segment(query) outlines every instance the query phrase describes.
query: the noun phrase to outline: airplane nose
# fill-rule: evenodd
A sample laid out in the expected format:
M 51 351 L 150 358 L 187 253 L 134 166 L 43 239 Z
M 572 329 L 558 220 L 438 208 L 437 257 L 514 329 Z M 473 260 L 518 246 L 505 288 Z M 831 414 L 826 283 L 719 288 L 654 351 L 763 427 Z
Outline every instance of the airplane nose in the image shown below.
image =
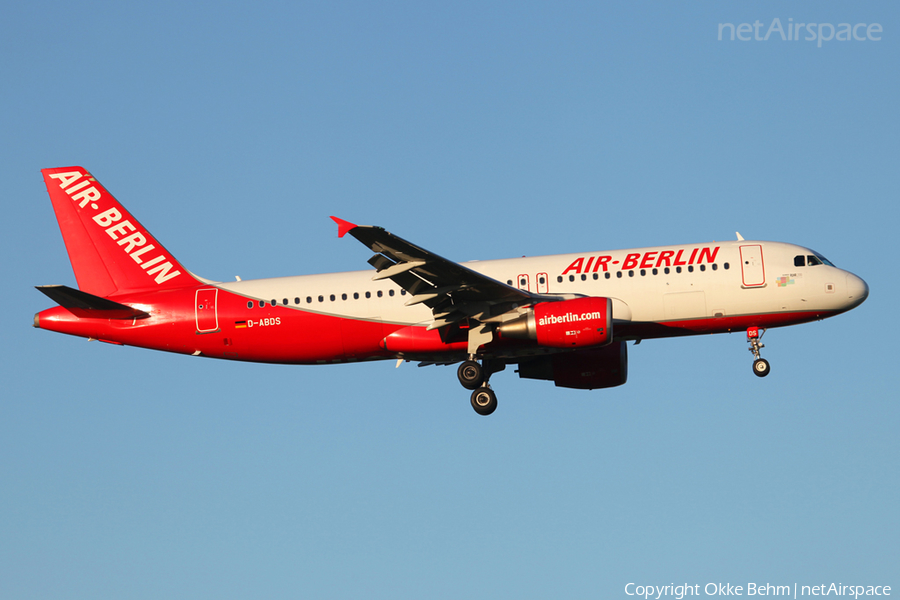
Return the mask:
M 847 279 L 846 286 L 848 293 L 848 298 L 851 303 L 851 307 L 855 307 L 861 304 L 868 296 L 869 292 L 869 288 L 865 281 L 859 277 L 851 273 L 847 273 Z

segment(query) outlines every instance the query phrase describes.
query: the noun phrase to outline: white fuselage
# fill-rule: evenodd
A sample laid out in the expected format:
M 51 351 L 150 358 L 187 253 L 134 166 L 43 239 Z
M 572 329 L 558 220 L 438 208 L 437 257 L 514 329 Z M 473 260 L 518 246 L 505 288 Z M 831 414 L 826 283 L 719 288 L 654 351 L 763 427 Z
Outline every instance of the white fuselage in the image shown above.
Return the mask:
M 823 313 L 824 317 L 851 309 L 863 301 L 868 291 L 865 282 L 856 275 L 822 262 L 807 266 L 806 257 L 821 257 L 811 250 L 791 243 L 740 241 L 466 262 L 466 267 L 513 286 L 542 294 L 610 297 L 614 300 L 614 319 L 634 323 L 660 323 L 765 314 Z M 329 315 L 402 324 L 426 324 L 434 320 L 431 311 L 423 305 L 404 306 L 412 298 L 389 280 L 373 281 L 373 270 L 220 283 L 216 287 L 265 302 Z M 795 258 L 803 257 L 804 264 L 798 267 Z

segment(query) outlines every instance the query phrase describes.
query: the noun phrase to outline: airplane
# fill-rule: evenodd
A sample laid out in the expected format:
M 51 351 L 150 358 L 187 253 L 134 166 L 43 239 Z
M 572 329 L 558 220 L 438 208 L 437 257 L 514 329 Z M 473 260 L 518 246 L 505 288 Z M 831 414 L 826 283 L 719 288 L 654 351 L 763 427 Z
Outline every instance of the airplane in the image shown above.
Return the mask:
M 478 415 L 489 415 L 498 407 L 489 377 L 513 364 L 520 378 L 553 381 L 557 387 L 598 390 L 627 383 L 627 342 L 678 336 L 746 331 L 755 376 L 768 376 L 771 365 L 759 355 L 765 330 L 823 319 L 854 309 L 868 297 L 868 286 L 859 276 L 838 268 L 816 251 L 794 244 L 746 240 L 738 233 L 734 241 L 456 263 L 375 226 L 360 226 L 333 216 L 340 237 L 350 234 L 373 252 L 369 270 L 227 282 L 212 281 L 191 273 L 82 166 L 41 170 L 79 287 L 48 285 L 36 287 L 59 305 L 34 315 L 34 327 L 104 342 L 220 359 L 285 364 L 325 364 L 380 360 L 412 361 L 425 365 L 458 365 L 457 376 Z

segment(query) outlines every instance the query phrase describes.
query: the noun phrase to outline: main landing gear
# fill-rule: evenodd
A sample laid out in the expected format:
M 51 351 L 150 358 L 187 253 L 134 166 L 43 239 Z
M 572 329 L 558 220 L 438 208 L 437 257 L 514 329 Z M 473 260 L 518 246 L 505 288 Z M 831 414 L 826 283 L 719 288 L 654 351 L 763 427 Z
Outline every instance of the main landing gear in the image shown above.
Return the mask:
M 458 378 L 463 387 L 469 390 L 473 390 L 471 397 L 471 404 L 473 408 L 479 415 L 486 416 L 491 414 L 497 409 L 497 397 L 489 385 L 488 380 L 491 374 L 503 369 L 504 365 L 498 368 L 484 360 L 484 366 L 476 361 L 474 356 L 470 356 L 468 360 L 464 361 L 459 367 L 457 372 Z
M 460 382 L 463 387 L 469 390 L 473 390 L 481 386 L 485 379 L 484 370 L 477 361 L 470 359 L 465 361 L 459 366 L 457 374 Z
M 471 404 L 473 408 L 479 415 L 486 416 L 491 414 L 497 409 L 497 399 L 495 394 L 491 388 L 486 385 L 476 389 L 471 396 Z
M 761 329 L 757 327 L 750 327 L 747 331 L 747 340 L 750 344 L 749 351 L 753 353 L 755 359 L 753 363 L 753 373 L 759 377 L 764 377 L 768 375 L 770 371 L 770 366 L 767 360 L 760 357 L 760 348 L 766 347 L 760 341 L 766 329 Z

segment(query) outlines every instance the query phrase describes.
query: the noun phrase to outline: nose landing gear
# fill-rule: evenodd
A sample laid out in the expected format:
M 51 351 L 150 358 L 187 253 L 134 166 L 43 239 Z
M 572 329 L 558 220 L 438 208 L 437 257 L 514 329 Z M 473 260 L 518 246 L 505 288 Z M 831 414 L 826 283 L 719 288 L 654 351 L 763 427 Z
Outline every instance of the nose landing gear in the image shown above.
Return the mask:
M 753 363 L 753 371 L 756 376 L 760 377 L 764 377 L 768 375 L 770 371 L 770 366 L 767 360 L 760 357 L 760 349 L 766 347 L 760 341 L 766 330 L 755 327 L 750 327 L 747 331 L 747 340 L 750 344 L 749 351 L 753 353 L 755 359 Z

